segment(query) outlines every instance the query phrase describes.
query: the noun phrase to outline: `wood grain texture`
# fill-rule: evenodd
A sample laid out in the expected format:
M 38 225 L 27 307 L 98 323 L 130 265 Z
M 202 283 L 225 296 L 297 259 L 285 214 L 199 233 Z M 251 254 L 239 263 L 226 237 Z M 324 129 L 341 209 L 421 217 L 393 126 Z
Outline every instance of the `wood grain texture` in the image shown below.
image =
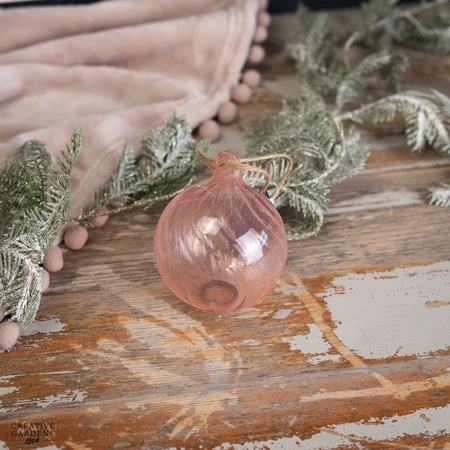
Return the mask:
M 275 288 L 253 308 L 218 316 L 193 309 L 172 296 L 156 272 L 153 254 L 153 235 L 163 204 L 129 219 L 123 216 L 112 218 L 103 228 L 90 231 L 88 243 L 80 252 L 64 250 L 65 269 L 53 275 L 37 319 L 13 350 L 0 354 L 0 449 L 44 448 L 55 449 L 259 449 L 450 448 L 450 211 L 426 205 L 423 196 L 424 188 L 450 180 L 450 163 L 428 150 L 419 155 L 410 153 L 399 133 L 391 134 L 368 128 L 364 130 L 364 140 L 372 151 L 365 171 L 333 188 L 324 227 L 315 238 L 290 243 L 286 268 Z M 282 95 L 268 86 L 281 86 L 295 75 L 292 63 L 283 56 L 277 38 L 266 43 L 268 56 L 261 66 L 264 82 L 253 94 L 250 104 L 239 106 L 239 119 L 224 130 L 247 132 L 255 121 L 279 111 Z M 449 96 L 450 59 L 408 51 L 412 66 L 405 76 L 406 87 L 418 89 L 438 88 Z M 28 445 L 13 430 L 29 424 L 53 424 L 51 437 L 40 436 L 40 443 Z

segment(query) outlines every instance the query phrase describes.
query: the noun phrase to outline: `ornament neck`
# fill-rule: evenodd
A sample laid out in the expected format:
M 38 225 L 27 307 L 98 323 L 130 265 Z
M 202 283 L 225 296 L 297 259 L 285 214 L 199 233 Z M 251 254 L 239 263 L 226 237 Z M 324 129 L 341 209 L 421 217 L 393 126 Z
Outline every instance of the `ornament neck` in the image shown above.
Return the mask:
M 229 179 L 227 180 L 243 181 L 242 176 L 242 165 L 238 157 L 232 152 L 228 150 L 226 150 L 217 154 L 214 160 L 213 167 L 217 171 L 214 175 L 214 179 L 220 178 L 224 180 Z
M 249 162 L 271 160 L 278 158 L 285 158 L 288 162 L 288 166 L 283 175 L 270 199 L 272 202 L 280 192 L 282 187 L 286 181 L 293 168 L 293 161 L 292 157 L 286 154 L 279 154 L 269 155 L 252 158 L 245 158 L 241 160 L 232 152 L 228 150 L 219 153 L 214 160 L 210 158 L 199 148 L 197 148 L 197 153 L 200 159 L 204 162 L 211 168 L 219 172 L 223 170 L 223 166 L 233 167 L 236 169 L 228 172 L 234 174 L 239 173 L 240 178 L 242 181 L 242 175 L 241 170 L 246 170 L 261 173 L 266 178 L 266 182 L 260 190 L 263 194 L 267 188 L 271 180 L 269 172 L 263 168 L 245 164 L 242 162 Z M 225 159 L 224 162 L 220 160 Z
M 239 158 L 234 153 L 229 150 L 224 150 L 226 151 L 219 152 L 215 158 L 214 161 L 214 169 L 216 170 L 220 170 L 225 166 L 232 167 L 240 169 L 241 163 Z

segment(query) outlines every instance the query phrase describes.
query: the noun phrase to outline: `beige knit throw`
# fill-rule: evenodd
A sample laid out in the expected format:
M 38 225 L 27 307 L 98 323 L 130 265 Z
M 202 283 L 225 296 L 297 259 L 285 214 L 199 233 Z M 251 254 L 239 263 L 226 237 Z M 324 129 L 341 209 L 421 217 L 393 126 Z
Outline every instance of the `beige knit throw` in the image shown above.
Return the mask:
M 160 125 L 174 113 L 185 118 L 192 128 L 215 115 L 220 105 L 229 100 L 231 88 L 238 83 L 241 71 L 246 61 L 255 30 L 258 7 L 258 0 L 110 0 L 88 5 L 17 8 L 0 10 L 0 168 L 11 158 L 13 150 L 29 139 L 37 139 L 46 143 L 50 152 L 55 156 L 70 143 L 71 135 L 78 124 L 82 126 L 83 148 L 72 175 L 69 217 L 74 217 L 92 204 L 94 192 L 106 182 L 124 143 L 132 144 L 137 152 L 139 138 L 146 132 Z

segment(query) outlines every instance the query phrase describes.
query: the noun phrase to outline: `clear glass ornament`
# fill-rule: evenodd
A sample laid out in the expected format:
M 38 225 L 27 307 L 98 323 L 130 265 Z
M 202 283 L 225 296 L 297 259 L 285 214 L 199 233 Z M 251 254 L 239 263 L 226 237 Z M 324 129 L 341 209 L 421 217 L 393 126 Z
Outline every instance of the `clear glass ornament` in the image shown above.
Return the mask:
M 287 240 L 283 222 L 277 210 L 265 196 L 244 183 L 240 167 L 226 165 L 218 166 L 223 157 L 239 164 L 239 159 L 230 150 L 218 154 L 215 161 L 217 171 L 209 181 L 195 185 L 185 190 L 170 202 L 161 216 L 156 229 L 154 244 L 155 261 L 160 274 L 166 284 L 177 297 L 195 307 L 216 312 L 227 312 L 251 306 L 258 301 L 273 287 L 283 271 L 287 256 Z

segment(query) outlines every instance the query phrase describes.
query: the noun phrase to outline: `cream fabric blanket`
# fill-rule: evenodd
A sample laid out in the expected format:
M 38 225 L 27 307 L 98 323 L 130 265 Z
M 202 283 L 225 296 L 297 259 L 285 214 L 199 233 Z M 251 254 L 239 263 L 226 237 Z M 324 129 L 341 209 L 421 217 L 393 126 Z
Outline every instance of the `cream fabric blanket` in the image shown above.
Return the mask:
M 56 156 L 68 143 L 77 124 L 82 126 L 83 147 L 72 176 L 69 217 L 76 216 L 92 203 L 94 192 L 105 183 L 125 142 L 138 149 L 138 141 L 142 134 L 161 124 L 174 112 L 186 119 L 192 128 L 215 115 L 220 105 L 229 100 L 231 88 L 238 83 L 242 68 L 245 63 L 255 30 L 258 7 L 258 0 L 110 0 L 88 5 L 17 8 L 0 10 L 0 167 L 4 166 L 11 157 L 13 150 L 29 139 L 38 139 L 48 144 L 49 151 Z

